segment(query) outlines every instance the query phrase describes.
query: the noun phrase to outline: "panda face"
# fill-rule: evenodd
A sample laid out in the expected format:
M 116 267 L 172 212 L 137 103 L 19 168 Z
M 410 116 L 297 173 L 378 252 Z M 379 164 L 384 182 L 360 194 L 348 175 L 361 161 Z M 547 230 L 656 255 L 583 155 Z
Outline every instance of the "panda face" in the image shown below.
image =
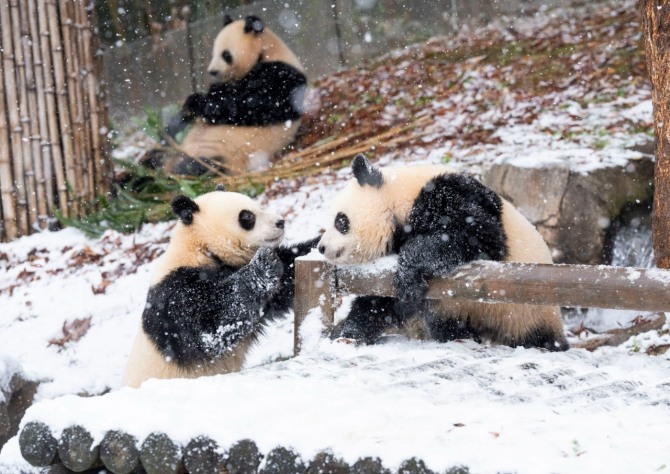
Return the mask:
M 389 203 L 386 188 L 366 185 L 362 186 L 353 179 L 336 198 L 332 206 L 330 223 L 319 243 L 318 249 L 329 261 L 336 264 L 359 263 L 367 262 L 389 253 L 393 239 L 394 219 Z
M 223 82 L 238 80 L 246 76 L 259 60 L 262 54 L 264 23 L 256 17 L 251 16 L 241 20 L 228 22 L 217 36 L 214 42 L 211 61 L 208 68 L 208 73 L 218 81 Z
M 182 222 L 175 232 L 180 232 L 185 246 L 199 252 L 210 253 L 225 263 L 234 266 L 247 264 L 259 247 L 277 247 L 284 237 L 284 220 L 276 215 L 262 210 L 254 200 L 242 194 L 222 191 L 215 191 L 203 195 L 193 200 L 183 196 L 177 197 L 173 202 L 173 209 Z

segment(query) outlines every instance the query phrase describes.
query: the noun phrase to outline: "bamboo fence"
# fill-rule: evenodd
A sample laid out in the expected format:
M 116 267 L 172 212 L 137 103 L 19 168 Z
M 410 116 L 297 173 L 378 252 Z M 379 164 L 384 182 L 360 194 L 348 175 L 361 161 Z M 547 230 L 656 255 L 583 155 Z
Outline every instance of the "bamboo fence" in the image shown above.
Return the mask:
M 44 229 L 57 210 L 66 217 L 81 217 L 98 196 L 107 193 L 111 177 L 111 162 L 108 158 L 106 134 L 107 114 L 101 57 L 90 0 L 0 0 L 0 241 L 6 241 Z

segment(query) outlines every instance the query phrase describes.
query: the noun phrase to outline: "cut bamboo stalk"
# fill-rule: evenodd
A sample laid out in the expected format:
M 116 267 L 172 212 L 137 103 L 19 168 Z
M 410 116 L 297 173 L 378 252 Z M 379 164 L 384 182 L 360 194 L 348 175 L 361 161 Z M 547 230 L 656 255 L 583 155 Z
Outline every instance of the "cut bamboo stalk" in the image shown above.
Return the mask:
M 40 41 L 41 37 L 38 22 L 38 17 L 35 1 L 28 0 L 28 14 L 34 70 L 34 81 L 36 89 L 38 130 L 39 136 L 38 142 L 40 163 L 35 162 L 36 180 L 39 212 L 38 221 L 45 226 L 48 216 L 54 212 L 54 199 L 51 168 L 49 164 L 53 160 L 48 137 L 49 133 L 44 78 L 44 64 L 40 47 Z
M 10 61 L 6 61 L 5 66 L 8 67 L 5 76 L 8 93 L 7 106 L 9 113 L 12 147 L 12 165 L 14 180 L 14 189 L 16 197 L 17 223 L 17 235 L 20 236 L 29 234 L 29 227 L 26 190 L 24 176 L 24 158 L 29 155 L 28 137 L 25 136 L 21 113 L 25 103 L 24 96 L 18 88 L 21 81 L 17 79 L 20 74 L 19 66 L 22 61 L 20 42 L 20 38 L 17 38 L 20 27 L 18 16 L 17 0 L 9 2 L 0 2 L 5 6 L 10 6 L 7 10 L 8 15 L 2 23 L 10 28 L 3 28 L 3 50 L 9 53 Z M 8 37 L 6 43 L 4 37 L 6 32 Z
M 62 143 L 56 104 L 56 90 L 54 84 L 51 38 L 47 16 L 47 11 L 45 7 L 37 8 L 40 37 L 40 46 L 43 63 L 43 75 L 45 91 L 46 113 L 48 120 L 48 143 L 51 156 L 51 160 L 45 160 L 45 175 L 47 179 L 47 190 L 50 183 L 55 183 L 55 190 L 51 190 L 50 194 L 56 192 L 58 197 L 58 208 L 63 215 L 68 216 L 68 194 L 65 177 L 62 150 Z
M 40 229 L 46 222 L 46 197 L 43 193 L 41 196 L 39 183 L 42 177 L 42 164 L 37 93 L 37 89 L 34 70 L 34 61 L 32 47 L 33 40 L 30 33 L 29 4 L 33 0 L 19 0 L 18 9 L 20 16 L 20 24 L 21 46 L 24 64 L 23 69 L 23 76 L 27 107 L 24 112 L 29 139 L 28 145 L 30 149 L 30 155 L 25 159 L 26 173 L 26 188 L 29 206 L 28 213 L 31 228 L 35 230 Z
M 57 0 L 45 0 L 47 10 L 53 66 L 57 107 L 64 160 L 65 181 L 63 184 L 68 188 L 72 188 L 76 186 L 76 178 L 74 164 L 75 147 L 72 132 L 72 126 L 67 97 L 67 89 L 64 65 L 65 61 L 63 54 L 62 37 L 58 22 L 59 16 Z M 62 210 L 64 217 L 79 216 L 79 203 L 68 189 L 68 203 Z

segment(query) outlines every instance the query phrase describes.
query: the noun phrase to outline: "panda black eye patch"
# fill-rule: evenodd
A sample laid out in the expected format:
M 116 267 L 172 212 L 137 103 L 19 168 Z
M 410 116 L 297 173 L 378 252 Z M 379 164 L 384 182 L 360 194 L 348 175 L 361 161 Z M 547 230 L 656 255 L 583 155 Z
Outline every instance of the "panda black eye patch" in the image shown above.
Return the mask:
M 224 50 L 222 54 L 222 59 L 228 64 L 232 64 L 233 60 L 232 54 L 227 50 Z
M 243 229 L 248 231 L 253 229 L 256 221 L 256 217 L 254 213 L 250 211 L 246 210 L 242 210 L 239 215 L 238 219 L 240 225 Z
M 342 234 L 347 234 L 350 228 L 350 223 L 349 219 L 347 215 L 339 211 L 335 218 L 334 226 L 336 230 Z

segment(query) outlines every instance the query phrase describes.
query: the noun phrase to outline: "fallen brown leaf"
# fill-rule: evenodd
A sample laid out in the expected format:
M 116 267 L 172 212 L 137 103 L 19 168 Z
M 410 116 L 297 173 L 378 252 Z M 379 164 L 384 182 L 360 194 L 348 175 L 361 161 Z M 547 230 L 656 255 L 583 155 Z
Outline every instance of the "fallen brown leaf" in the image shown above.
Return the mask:
M 86 335 L 91 325 L 91 317 L 87 317 L 89 318 L 77 319 L 69 323 L 65 321 L 62 328 L 63 333 L 63 337 L 59 338 L 53 338 L 49 340 L 49 346 L 54 345 L 64 347 L 67 342 L 76 342 Z

